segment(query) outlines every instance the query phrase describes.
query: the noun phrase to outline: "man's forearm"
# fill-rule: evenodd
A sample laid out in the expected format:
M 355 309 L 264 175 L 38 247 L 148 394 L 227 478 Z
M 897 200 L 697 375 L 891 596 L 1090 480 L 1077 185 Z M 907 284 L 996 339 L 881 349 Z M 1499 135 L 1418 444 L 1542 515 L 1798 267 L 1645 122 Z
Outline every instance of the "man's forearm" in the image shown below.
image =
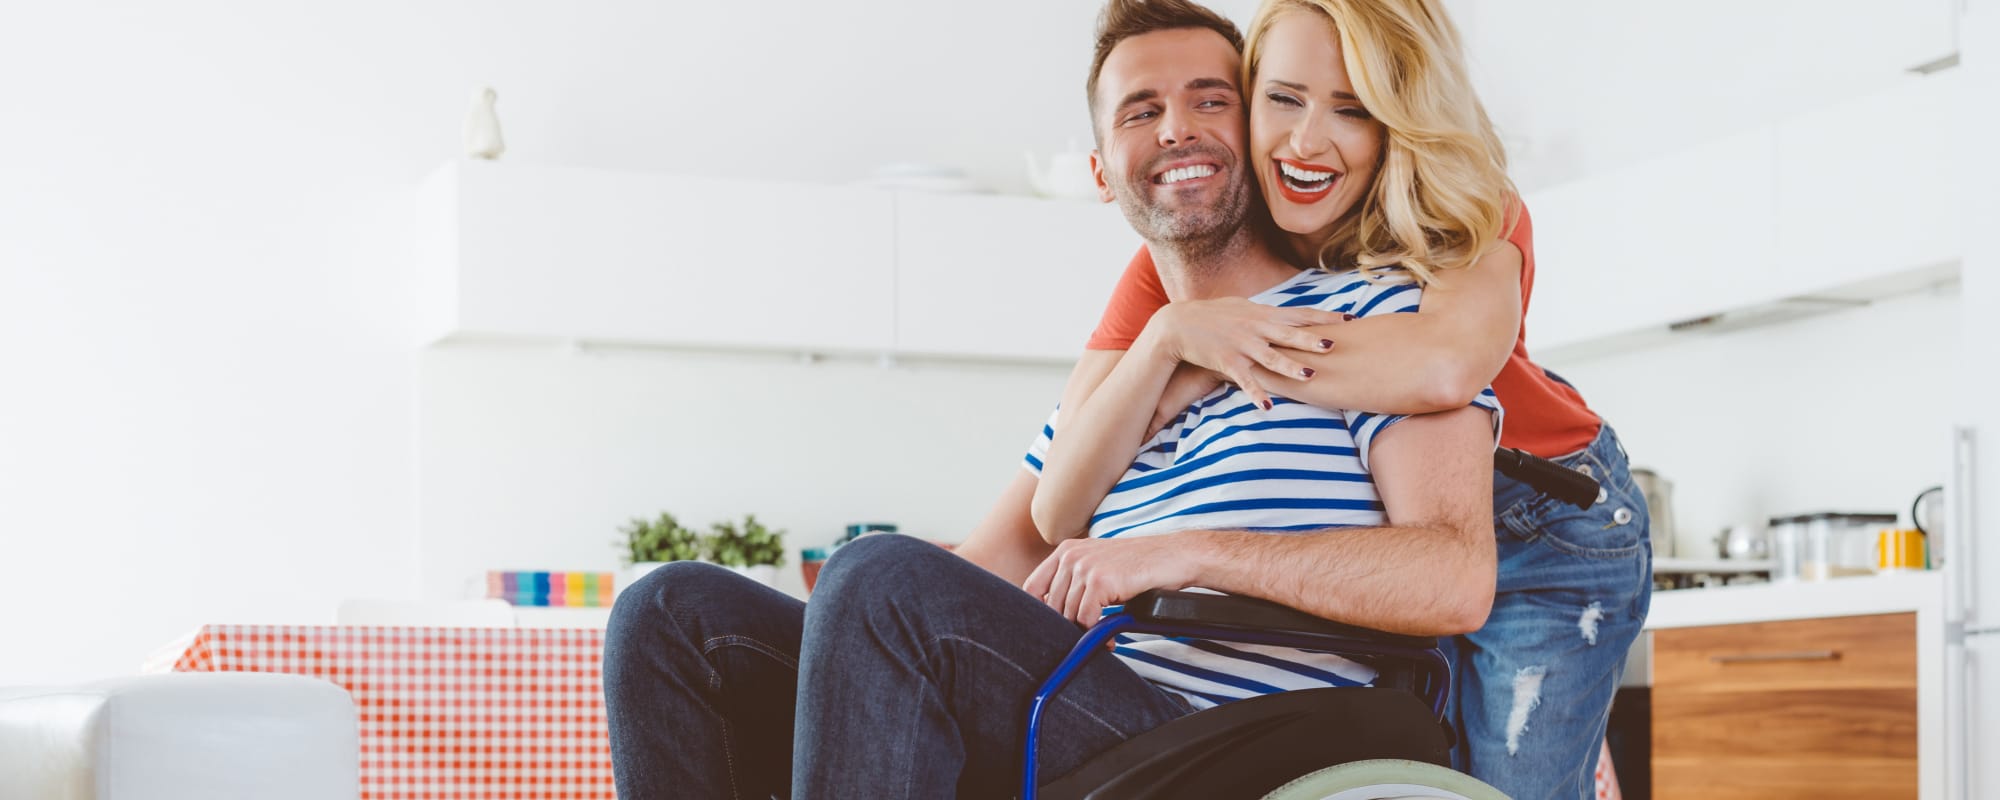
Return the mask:
M 1186 531 L 1169 535 L 1182 538 L 1196 560 L 1196 585 L 1228 593 L 1262 598 L 1340 622 L 1409 635 L 1440 636 L 1462 633 L 1479 628 L 1489 612 L 1495 588 L 1496 552 L 1489 526 L 1481 536 L 1443 526 L 1354 528 L 1286 535 L 1237 531 Z

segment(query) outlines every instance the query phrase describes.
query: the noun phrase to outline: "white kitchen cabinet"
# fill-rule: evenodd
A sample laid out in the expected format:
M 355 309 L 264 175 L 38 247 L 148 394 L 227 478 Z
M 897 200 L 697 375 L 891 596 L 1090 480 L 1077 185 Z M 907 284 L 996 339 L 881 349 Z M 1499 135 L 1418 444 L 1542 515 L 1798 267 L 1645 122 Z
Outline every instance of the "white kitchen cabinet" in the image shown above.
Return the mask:
M 1955 105 L 1966 96 L 1957 70 L 1926 77 L 1913 77 L 1894 90 L 1856 98 L 1784 121 L 1777 126 L 1777 238 L 1781 245 L 1777 268 L 1795 295 L 1875 278 L 1885 270 L 1943 264 L 1957 260 L 1962 252 L 1955 173 L 1962 168 Z
M 896 217 L 896 349 L 900 352 L 927 355 L 1069 360 L 1076 357 L 1097 322 L 1118 277 L 1142 242 L 1114 205 L 990 195 L 951 195 L 899 192 Z
M 1956 28 L 1960 0 L 1786 0 L 1776 4 L 1735 4 L 1740 9 L 1775 6 L 1766 13 L 1781 22 L 1775 28 L 1782 33 L 1776 49 L 1784 56 L 1776 62 L 1791 83 L 1800 84 L 1819 78 L 1903 72 L 1935 63 L 1957 52 Z
M 1773 161 L 1774 131 L 1764 128 L 1698 145 L 1681 152 L 1531 194 L 1525 197 L 1536 227 L 1537 274 L 1530 329 L 1536 348 L 1570 346 L 1643 328 L 1653 328 L 1778 296 L 1783 290 L 1772 269 L 1778 246 L 1773 230 L 1778 191 Z
M 460 161 L 435 173 L 422 193 L 427 241 L 420 268 L 427 271 L 425 339 L 499 337 L 677 345 L 880 352 L 893 347 L 893 195 L 874 189 Z
M 1581 352 L 1663 337 L 1675 324 L 1798 313 L 1809 308 L 1830 309 L 1935 282 L 1955 271 L 1963 249 L 1956 177 L 1963 168 L 1955 111 L 1971 96 L 1960 76 L 1950 71 L 1927 77 L 1912 77 L 1891 88 L 1642 162 L 1525 195 L 1536 225 L 1537 281 L 1529 325 L 1530 343 L 1542 354 Z
M 418 195 L 423 342 L 522 339 L 676 347 L 707 347 L 1063 361 L 1080 352 L 1118 276 L 1142 242 L 1113 205 L 1007 196 L 951 194 L 460 161 L 434 173 Z

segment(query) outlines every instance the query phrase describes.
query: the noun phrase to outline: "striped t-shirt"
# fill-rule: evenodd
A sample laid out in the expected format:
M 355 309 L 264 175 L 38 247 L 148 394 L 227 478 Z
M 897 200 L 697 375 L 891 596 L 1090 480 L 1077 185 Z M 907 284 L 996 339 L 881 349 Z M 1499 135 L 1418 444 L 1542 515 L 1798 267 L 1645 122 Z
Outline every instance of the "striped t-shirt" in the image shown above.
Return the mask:
M 1191 529 L 1256 531 L 1277 534 L 1383 524 L 1387 521 L 1368 469 L 1369 446 L 1376 435 L 1405 417 L 1323 409 L 1274 395 L 1272 410 L 1257 408 L 1237 387 L 1225 385 L 1194 404 L 1147 442 L 1091 518 L 1088 533 L 1097 538 L 1144 536 Z M 1290 648 L 1142 635 L 1122 635 L 1113 651 L 1142 677 L 1186 697 L 1198 708 L 1251 696 L 1303 688 L 1366 685 L 1376 676 L 1372 668 L 1331 654 Z M 1422 290 L 1392 270 L 1384 280 L 1370 281 L 1358 273 L 1307 270 L 1249 299 L 1263 304 L 1288 307 L 1307 306 L 1358 317 L 1417 311 Z M 1058 423 L 1059 408 L 1027 452 L 1026 466 L 1038 476 Z M 1499 406 L 1490 388 L 1481 392 L 1474 405 L 1494 411 L 1497 432 Z

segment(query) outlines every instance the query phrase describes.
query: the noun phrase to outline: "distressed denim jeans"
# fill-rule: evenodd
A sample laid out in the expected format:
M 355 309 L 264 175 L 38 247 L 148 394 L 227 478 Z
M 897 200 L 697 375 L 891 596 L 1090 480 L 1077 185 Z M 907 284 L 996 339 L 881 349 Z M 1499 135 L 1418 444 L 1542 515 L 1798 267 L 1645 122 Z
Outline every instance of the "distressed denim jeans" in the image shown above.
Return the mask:
M 1594 777 L 1610 709 L 1630 646 L 1639 633 L 1650 605 L 1651 561 L 1646 500 L 1632 482 L 1625 453 L 1608 424 L 1587 448 L 1554 460 L 1597 477 L 1604 490 L 1601 501 L 1585 511 L 1547 497 L 1517 481 L 1495 474 L 1494 501 L 1499 572 L 1497 594 L 1487 623 L 1477 631 L 1448 640 L 1445 649 L 1453 664 L 1454 682 L 1450 713 L 1461 735 L 1455 765 L 1518 800 L 1588 800 L 1595 797 Z
M 620 594 L 607 633 L 603 675 L 616 789 L 620 798 L 889 798 L 1008 797 L 1017 793 L 1028 704 L 1035 690 L 1081 636 L 1081 629 L 1018 588 L 935 545 L 905 536 L 875 534 L 842 547 L 822 570 L 810 605 L 710 564 L 674 563 L 656 570 Z M 1117 743 L 1189 712 L 1185 704 L 1151 685 L 1108 654 L 1088 661 L 1045 714 L 1041 774 L 1053 779 Z

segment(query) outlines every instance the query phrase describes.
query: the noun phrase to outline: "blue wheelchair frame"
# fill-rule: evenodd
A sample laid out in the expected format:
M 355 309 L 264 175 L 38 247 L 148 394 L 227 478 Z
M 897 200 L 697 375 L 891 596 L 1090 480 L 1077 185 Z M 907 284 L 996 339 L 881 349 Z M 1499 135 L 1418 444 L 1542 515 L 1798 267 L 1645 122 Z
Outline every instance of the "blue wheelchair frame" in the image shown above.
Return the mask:
M 1347 655 L 1390 658 L 1410 663 L 1423 680 L 1416 690 L 1428 703 L 1434 718 L 1443 721 L 1450 680 L 1450 665 L 1438 647 L 1421 648 L 1373 637 L 1382 636 L 1359 628 L 1347 628 L 1346 635 L 1193 623 L 1138 618 L 1123 606 L 1105 607 L 1103 618 L 1087 631 L 1032 698 L 1026 730 L 1021 800 L 1035 800 L 1038 788 L 1037 754 L 1043 710 L 1087 659 L 1104 651 L 1104 642 L 1121 633 L 1140 633 L 1192 637 L 1211 640 L 1321 650 Z M 1344 627 L 1326 623 L 1322 627 Z

